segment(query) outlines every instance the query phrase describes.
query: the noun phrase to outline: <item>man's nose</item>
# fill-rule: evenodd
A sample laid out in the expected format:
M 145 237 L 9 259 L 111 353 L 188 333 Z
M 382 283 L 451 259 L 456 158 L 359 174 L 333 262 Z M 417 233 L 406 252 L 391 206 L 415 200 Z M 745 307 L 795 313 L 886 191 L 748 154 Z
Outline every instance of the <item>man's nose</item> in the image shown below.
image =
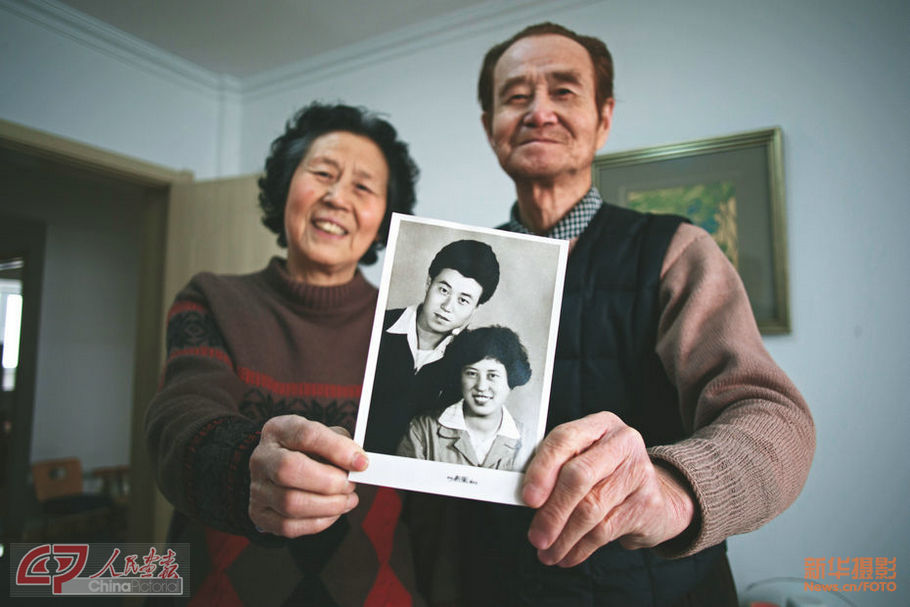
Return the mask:
M 535 94 L 528 107 L 525 116 L 525 123 L 530 126 L 539 127 L 556 122 L 555 106 L 553 102 L 547 94 L 542 93 Z
M 441 303 L 441 308 L 442 308 L 447 311 L 451 310 L 452 299 L 452 295 L 448 295 L 443 298 L 443 299 Z

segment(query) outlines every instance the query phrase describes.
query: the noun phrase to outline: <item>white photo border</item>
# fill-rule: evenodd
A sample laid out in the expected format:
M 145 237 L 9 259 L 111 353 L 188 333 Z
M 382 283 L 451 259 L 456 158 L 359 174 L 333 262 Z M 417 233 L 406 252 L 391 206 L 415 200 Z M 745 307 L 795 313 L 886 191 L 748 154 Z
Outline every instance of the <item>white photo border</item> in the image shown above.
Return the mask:
M 554 247 L 556 263 L 542 378 L 534 439 L 535 449 L 544 436 L 546 423 L 568 250 L 568 241 L 546 238 L 393 213 L 379 291 L 354 437 L 355 442 L 363 446 L 365 437 L 384 319 L 389 297 L 389 289 L 401 224 L 410 223 L 427 225 L 462 233 L 467 238 L 472 233 L 500 239 L 518 241 L 524 240 L 537 246 Z M 411 458 L 367 451 L 371 463 L 366 471 L 349 473 L 350 481 L 415 491 L 508 504 L 525 505 L 519 494 L 524 473 Z

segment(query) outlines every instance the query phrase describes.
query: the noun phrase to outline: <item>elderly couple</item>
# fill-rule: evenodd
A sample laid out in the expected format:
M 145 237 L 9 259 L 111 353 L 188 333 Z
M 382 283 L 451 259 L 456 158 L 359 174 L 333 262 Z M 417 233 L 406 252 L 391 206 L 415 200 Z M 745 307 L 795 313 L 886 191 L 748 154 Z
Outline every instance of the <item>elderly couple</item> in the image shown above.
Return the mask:
M 346 106 L 310 105 L 295 116 L 272 146 L 259 187 L 263 221 L 288 251 L 257 274 L 238 276 L 197 275 L 178 296 L 168 315 L 166 366 L 161 387 L 147 414 L 147 440 L 161 490 L 175 507 L 169 539 L 192 544 L 192 605 L 737 605 L 736 593 L 725 552 L 725 537 L 757 528 L 784 510 L 797 497 L 806 478 L 815 445 L 814 424 L 802 395 L 764 349 L 740 278 L 708 234 L 678 217 L 641 214 L 605 203 L 591 183 L 591 163 L 611 130 L 614 103 L 612 58 L 603 42 L 549 22 L 528 27 L 486 52 L 477 86 L 483 127 L 500 165 L 515 184 L 516 200 L 504 229 L 569 240 L 572 246 L 566 273 L 546 436 L 525 469 L 521 507 L 440 498 L 439 516 L 413 494 L 350 483 L 347 473 L 371 465 L 362 448 L 351 439 L 378 293 L 358 272 L 358 263 L 372 263 L 387 237 L 391 211 L 411 213 L 417 169 L 393 127 L 369 112 Z M 384 370 L 382 390 L 400 390 L 401 410 L 389 405 L 370 424 L 408 430 L 416 391 L 458 319 L 491 295 L 494 287 L 446 262 L 434 272 L 422 307 L 389 313 L 387 335 L 404 334 L 416 377 L 402 378 L 403 369 Z M 520 381 L 492 346 L 479 336 L 460 359 L 462 412 L 425 417 L 408 431 L 417 449 L 428 436 L 487 408 L 493 389 L 468 386 L 501 382 L 504 368 L 508 387 Z M 490 453 L 489 436 L 471 451 Z M 505 427 L 504 414 L 483 428 Z

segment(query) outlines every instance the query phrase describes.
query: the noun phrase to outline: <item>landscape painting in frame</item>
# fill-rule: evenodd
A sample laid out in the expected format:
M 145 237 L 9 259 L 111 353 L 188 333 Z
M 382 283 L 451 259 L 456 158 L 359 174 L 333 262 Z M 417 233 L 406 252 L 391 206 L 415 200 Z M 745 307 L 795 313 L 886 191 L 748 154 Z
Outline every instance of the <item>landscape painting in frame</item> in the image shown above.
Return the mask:
M 738 258 L 737 217 L 735 186 L 732 181 L 719 182 L 640 191 L 629 191 L 627 198 L 628 208 L 644 212 L 666 213 L 684 216 L 710 233 L 721 249 L 735 267 L 739 266 Z
M 685 217 L 710 233 L 742 278 L 759 330 L 765 334 L 790 333 L 785 211 L 781 129 L 773 128 L 763 130 L 601 155 L 596 158 L 592 170 L 592 180 L 606 202 L 644 212 L 677 214 Z

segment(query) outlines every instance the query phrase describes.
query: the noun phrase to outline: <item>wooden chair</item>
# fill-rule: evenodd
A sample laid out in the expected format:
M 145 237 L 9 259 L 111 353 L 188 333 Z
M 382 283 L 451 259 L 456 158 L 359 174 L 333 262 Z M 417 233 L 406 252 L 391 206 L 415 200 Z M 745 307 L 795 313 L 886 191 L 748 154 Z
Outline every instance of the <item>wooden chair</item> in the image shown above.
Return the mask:
M 33 463 L 31 468 L 36 497 L 39 502 L 43 503 L 53 499 L 65 496 L 80 495 L 83 491 L 83 479 L 81 463 L 78 458 L 59 459 L 42 461 Z
M 41 510 L 27 527 L 27 539 L 35 541 L 96 541 L 117 539 L 116 522 L 122 513 L 110 495 L 103 493 L 84 493 L 83 488 L 83 476 L 81 463 L 78 458 L 63 458 L 32 463 L 32 474 L 35 494 Z

